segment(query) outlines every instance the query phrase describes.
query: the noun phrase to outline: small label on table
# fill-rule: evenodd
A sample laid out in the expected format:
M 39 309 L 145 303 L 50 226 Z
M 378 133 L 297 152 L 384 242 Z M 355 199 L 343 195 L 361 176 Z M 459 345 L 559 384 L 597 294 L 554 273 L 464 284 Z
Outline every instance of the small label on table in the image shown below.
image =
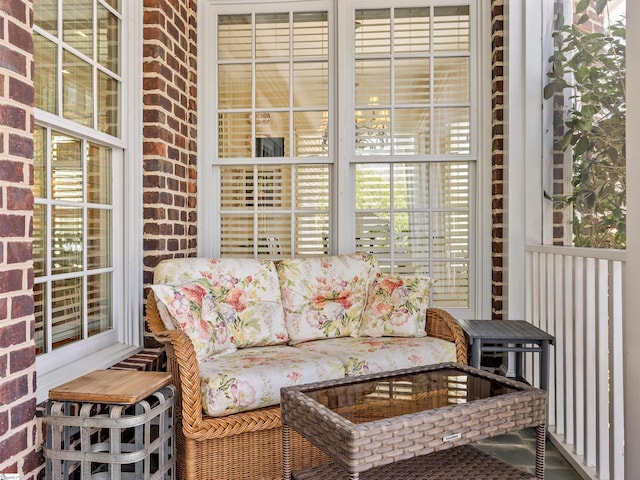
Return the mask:
M 451 434 L 443 437 L 443 442 L 450 442 L 458 440 L 461 438 L 461 433 L 454 433 L 456 434 Z

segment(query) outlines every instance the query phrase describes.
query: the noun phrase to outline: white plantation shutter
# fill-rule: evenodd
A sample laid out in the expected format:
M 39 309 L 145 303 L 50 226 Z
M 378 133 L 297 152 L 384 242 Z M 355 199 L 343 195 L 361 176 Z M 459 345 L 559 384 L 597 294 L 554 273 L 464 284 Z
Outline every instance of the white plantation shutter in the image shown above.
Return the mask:
M 35 201 L 33 230 L 34 244 L 34 271 L 35 331 L 36 349 L 38 353 L 47 353 L 66 345 L 113 328 L 113 293 L 112 289 L 113 255 L 113 238 L 112 149 L 89 142 L 80 138 L 36 125 L 34 138 L 35 152 L 34 164 L 36 181 L 34 187 Z M 46 172 L 50 172 L 50 180 L 46 181 Z
M 471 166 L 476 159 L 470 156 L 474 140 L 471 136 L 471 94 L 470 7 L 465 5 L 446 7 L 435 6 L 419 8 L 362 8 L 355 11 L 356 27 L 354 32 L 356 89 L 354 154 L 357 158 L 354 181 L 356 224 L 356 249 L 377 254 L 384 269 L 393 273 L 431 275 L 439 281 L 433 291 L 433 303 L 439 306 L 469 308 L 470 230 L 469 196 L 473 182 Z M 465 157 L 464 161 L 454 160 L 455 156 Z
M 219 79 L 215 90 L 219 132 L 210 149 L 218 154 L 213 162 L 220 193 L 219 208 L 213 210 L 220 255 L 274 258 L 356 252 L 375 252 L 384 272 L 431 275 L 439 281 L 432 294 L 435 306 L 470 309 L 474 213 L 469 196 L 475 191 L 478 138 L 472 124 L 472 114 L 477 110 L 471 88 L 478 84 L 474 43 L 476 2 L 383 2 L 376 0 L 265 2 L 237 5 L 211 0 L 210 12 L 219 51 L 206 60 L 214 62 Z M 340 41 L 340 48 L 329 48 L 332 35 Z M 348 76 L 337 70 L 338 64 L 350 69 Z M 336 81 L 340 78 L 354 83 L 347 88 Z
M 231 256 L 253 256 L 275 258 L 328 253 L 329 217 L 329 165 L 302 165 L 240 166 L 221 168 L 221 254 Z
M 328 123 L 329 83 L 329 28 L 327 11 L 306 4 L 303 8 L 290 9 L 283 3 L 278 10 L 247 13 L 220 13 L 216 18 L 218 46 L 216 61 L 218 74 L 217 93 L 218 132 L 217 141 L 220 187 L 219 230 L 220 255 L 278 258 L 329 253 L 329 219 L 330 165 L 317 163 L 318 158 L 327 158 L 329 149 Z

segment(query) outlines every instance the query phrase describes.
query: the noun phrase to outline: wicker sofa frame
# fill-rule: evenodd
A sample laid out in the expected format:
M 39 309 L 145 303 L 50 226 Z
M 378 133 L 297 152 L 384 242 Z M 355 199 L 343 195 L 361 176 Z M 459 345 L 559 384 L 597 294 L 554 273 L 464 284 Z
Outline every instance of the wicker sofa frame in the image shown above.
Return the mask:
M 204 415 L 201 401 L 199 369 L 192 343 L 182 331 L 166 329 L 160 317 L 154 294 L 150 292 L 147 300 L 146 319 L 151 331 L 158 340 L 166 346 L 168 371 L 172 374 L 172 382 L 178 389 L 176 413 L 178 479 L 188 480 L 207 479 L 216 480 L 250 479 L 255 480 L 274 480 L 283 478 L 282 459 L 282 429 L 279 405 L 221 417 L 211 417 Z M 457 363 L 467 364 L 467 343 L 463 332 L 455 318 L 442 309 L 430 308 L 427 312 L 427 335 L 455 343 Z M 294 469 L 316 466 L 329 461 L 327 456 L 301 436 L 292 431 L 291 440 L 291 462 Z

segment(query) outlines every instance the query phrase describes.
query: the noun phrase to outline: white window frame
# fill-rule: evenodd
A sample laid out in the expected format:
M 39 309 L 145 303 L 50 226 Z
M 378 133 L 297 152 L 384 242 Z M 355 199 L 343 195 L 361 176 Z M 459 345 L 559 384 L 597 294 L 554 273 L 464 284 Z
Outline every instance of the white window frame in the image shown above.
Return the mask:
M 122 1 L 123 29 L 121 36 L 122 67 L 121 116 L 122 138 L 118 139 L 38 109 L 33 112 L 37 124 L 90 141 L 113 147 L 113 177 L 123 180 L 114 182 L 114 206 L 124 213 L 122 222 L 113 224 L 113 233 L 119 237 L 115 243 L 122 246 L 113 250 L 113 308 L 113 329 L 36 357 L 37 386 L 36 391 L 36 402 L 45 401 L 51 388 L 96 369 L 107 368 L 141 350 L 143 341 L 142 318 L 143 281 L 142 272 L 143 261 L 142 234 L 143 207 L 142 202 L 142 75 L 142 48 L 143 2 Z
M 491 318 L 491 276 L 492 264 L 491 241 L 491 44 L 490 5 L 486 0 L 469 0 L 476 13 L 472 21 L 480 41 L 475 47 L 477 75 L 479 85 L 472 94 L 472 127 L 477 133 L 475 156 L 480 160 L 472 167 L 475 185 L 470 185 L 470 249 L 469 308 L 447 310 L 461 318 Z M 329 12 L 329 20 L 335 25 L 336 15 L 344 18 L 353 17 L 354 3 L 340 0 L 308 1 L 250 0 L 206 0 L 200 3 L 198 11 L 198 45 L 210 45 L 208 49 L 199 48 L 198 59 L 199 70 L 198 81 L 199 108 L 198 117 L 198 149 L 202 162 L 198 177 L 198 256 L 219 257 L 219 225 L 210 219 L 217 218 L 216 198 L 220 196 L 216 141 L 217 117 L 209 113 L 216 111 L 216 65 L 208 51 L 217 45 L 215 18 L 222 5 L 251 5 L 253 11 L 260 11 L 264 7 L 272 11 L 277 4 L 297 4 L 301 9 L 320 8 Z M 336 209 L 337 205 L 354 204 L 354 190 L 352 184 L 355 163 L 344 161 L 333 163 L 334 190 L 331 195 L 333 201 L 330 222 L 340 227 L 332 229 L 332 242 L 336 254 L 353 252 L 355 211 L 347 209 Z M 329 88 L 330 112 L 336 110 L 337 94 L 344 98 L 353 98 L 353 71 L 346 63 L 350 54 L 337 51 L 352 43 L 352 32 L 343 21 L 343 31 L 332 31 L 329 48 L 330 59 L 340 54 L 338 73 L 330 64 L 330 78 L 337 78 L 337 82 L 332 81 Z M 332 125 L 329 159 L 351 157 L 352 144 L 347 140 L 353 137 L 352 112 L 343 109 L 338 118 L 333 118 Z M 367 2 L 366 8 L 389 7 L 389 0 L 372 0 Z M 440 0 L 443 5 L 466 3 L 459 0 Z M 341 134 L 343 127 L 352 136 Z M 336 91 L 336 83 L 345 87 Z M 464 161 L 467 157 L 463 156 L 457 160 Z

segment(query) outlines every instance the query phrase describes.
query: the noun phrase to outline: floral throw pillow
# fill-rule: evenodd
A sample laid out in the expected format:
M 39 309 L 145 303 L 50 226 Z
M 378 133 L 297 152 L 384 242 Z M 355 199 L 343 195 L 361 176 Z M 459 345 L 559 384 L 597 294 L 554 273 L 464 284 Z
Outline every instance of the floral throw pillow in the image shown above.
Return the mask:
M 234 352 L 236 348 L 232 334 L 216 303 L 210 283 L 205 279 L 181 285 L 155 285 L 151 287 L 156 298 L 160 315 L 167 328 L 179 328 L 189 337 L 193 344 L 198 361 L 203 361 L 214 356 Z
M 232 331 L 237 348 L 284 344 L 289 340 L 285 323 L 278 276 L 273 261 L 251 259 L 227 258 L 223 259 L 211 259 L 208 268 L 200 273 L 210 282 L 218 308 Z
M 413 337 L 421 337 L 426 335 L 426 312 L 429 301 L 430 290 L 434 282 L 433 278 L 422 276 L 406 276 L 386 275 L 382 274 L 375 279 L 369 290 L 367 302 L 358 333 L 360 336 L 375 337 L 390 336 Z
M 369 285 L 379 270 L 374 256 L 366 254 L 351 254 L 353 255 L 330 256 L 301 259 L 287 259 L 278 263 L 277 267 L 282 293 L 282 299 L 285 315 L 285 321 L 291 344 L 317 339 L 350 336 L 356 336 L 366 301 L 366 297 Z

